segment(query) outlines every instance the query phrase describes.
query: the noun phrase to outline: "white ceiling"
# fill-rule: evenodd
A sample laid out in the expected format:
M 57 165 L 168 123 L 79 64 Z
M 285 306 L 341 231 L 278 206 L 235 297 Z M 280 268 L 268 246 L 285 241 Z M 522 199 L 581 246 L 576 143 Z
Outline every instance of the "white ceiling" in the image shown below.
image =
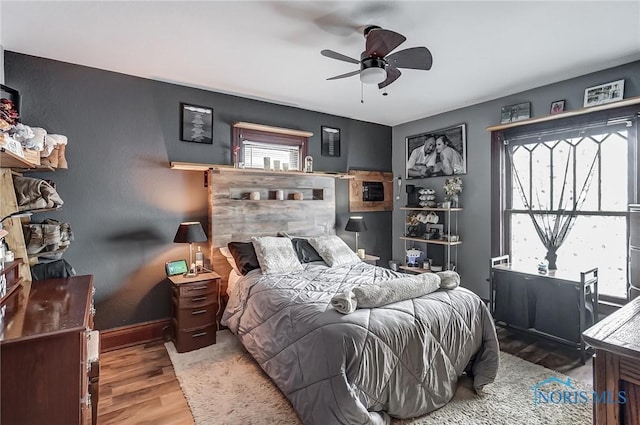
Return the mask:
M 104 2 L 84 1 L 1 1 L 0 41 L 7 50 L 174 83 L 252 98 L 391 126 L 640 59 L 640 1 L 613 2 L 609 1 L 473 1 L 371 2 L 367 1 L 317 2 L 244 2 L 203 1 L 199 2 L 133 1 Z M 361 85 L 357 76 L 333 81 L 325 81 L 330 77 L 357 69 L 357 65 L 320 56 L 321 49 L 330 49 L 358 59 L 365 46 L 361 28 L 372 23 L 403 34 L 408 39 L 396 50 L 425 45 L 432 52 L 434 63 L 431 71 L 403 70 L 403 75 L 388 87 L 388 96 L 383 96 L 376 86 L 364 85 L 364 104 L 360 103 Z

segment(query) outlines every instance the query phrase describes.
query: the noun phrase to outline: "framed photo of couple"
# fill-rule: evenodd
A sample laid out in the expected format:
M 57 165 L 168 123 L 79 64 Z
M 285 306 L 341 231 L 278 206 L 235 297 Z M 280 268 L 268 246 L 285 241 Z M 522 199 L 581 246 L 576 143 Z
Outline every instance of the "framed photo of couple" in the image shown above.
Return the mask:
M 466 148 L 466 124 L 459 124 L 454 126 L 430 131 L 407 137 L 406 142 L 406 176 L 407 180 L 439 176 L 467 174 Z

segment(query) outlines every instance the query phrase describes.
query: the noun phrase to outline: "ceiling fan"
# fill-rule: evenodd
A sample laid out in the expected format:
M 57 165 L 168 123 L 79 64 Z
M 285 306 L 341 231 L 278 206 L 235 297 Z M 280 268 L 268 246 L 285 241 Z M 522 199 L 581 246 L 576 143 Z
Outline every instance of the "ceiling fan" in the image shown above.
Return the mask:
M 322 55 L 330 58 L 361 65 L 359 70 L 328 78 L 328 80 L 333 80 L 359 75 L 363 84 L 377 84 L 379 89 L 386 87 L 399 78 L 401 74 L 399 68 L 423 70 L 429 70 L 432 66 L 433 59 L 430 51 L 425 47 L 415 47 L 406 49 L 390 54 L 395 49 L 406 40 L 405 36 L 393 31 L 384 29 L 378 26 L 367 26 L 363 31 L 366 42 L 365 50 L 362 52 L 360 61 L 331 50 L 321 50 Z

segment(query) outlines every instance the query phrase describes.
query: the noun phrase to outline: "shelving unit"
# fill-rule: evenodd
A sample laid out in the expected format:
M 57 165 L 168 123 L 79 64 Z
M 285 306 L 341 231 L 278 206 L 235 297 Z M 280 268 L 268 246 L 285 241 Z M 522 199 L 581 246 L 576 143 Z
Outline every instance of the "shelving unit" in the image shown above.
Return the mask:
M 48 171 L 53 171 L 53 167 L 36 165 L 13 153 L 0 148 L 0 217 L 5 217 L 19 211 L 17 199 L 13 182 L 13 175 L 20 175 L 25 172 Z M 24 218 L 11 217 L 4 220 L 2 226 L 9 233 L 5 238 L 7 244 L 14 253 L 16 260 L 20 260 L 19 269 L 20 284 L 24 289 L 25 293 L 29 292 L 32 279 L 30 267 L 38 262 L 38 257 L 52 252 L 45 252 L 33 255 L 28 255 L 22 226 Z M 39 213 L 59 210 L 61 208 L 46 208 L 28 211 L 32 213 Z
M 405 225 L 403 235 L 399 238 L 404 241 L 404 246 L 405 250 L 415 247 L 415 243 L 424 244 L 425 248 L 423 251 L 426 258 L 428 258 L 428 245 L 440 246 L 444 247 L 443 262 L 443 270 L 448 270 L 452 259 L 451 254 L 452 247 L 454 247 L 454 255 L 457 260 L 457 246 L 462 244 L 462 240 L 451 241 L 444 239 L 428 239 L 421 237 L 411 236 L 407 236 L 408 227 L 407 220 L 409 213 L 414 212 L 437 213 L 439 218 L 438 224 L 444 224 L 444 234 L 449 235 L 456 235 L 459 239 L 458 228 L 457 213 L 462 211 L 462 208 L 433 208 L 411 207 L 401 207 L 400 210 L 405 211 Z M 406 263 L 399 267 L 401 270 L 416 273 L 420 273 L 431 272 L 430 268 L 416 267 L 409 267 Z

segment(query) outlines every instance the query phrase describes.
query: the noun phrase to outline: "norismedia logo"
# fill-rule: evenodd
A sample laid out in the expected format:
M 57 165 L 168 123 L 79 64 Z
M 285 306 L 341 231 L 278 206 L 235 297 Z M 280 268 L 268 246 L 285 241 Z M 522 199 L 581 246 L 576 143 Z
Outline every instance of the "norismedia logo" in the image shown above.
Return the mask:
M 533 391 L 533 402 L 536 407 L 541 404 L 552 404 L 556 405 L 563 404 L 583 404 L 587 403 L 610 404 L 625 404 L 627 401 L 627 396 L 625 391 L 618 391 L 617 394 L 611 391 L 604 391 L 600 393 L 592 391 L 577 390 L 571 383 L 570 377 L 564 381 L 556 377 L 552 377 L 538 383 L 532 387 Z M 551 383 L 556 383 L 566 387 L 565 389 L 546 391 L 543 387 Z

